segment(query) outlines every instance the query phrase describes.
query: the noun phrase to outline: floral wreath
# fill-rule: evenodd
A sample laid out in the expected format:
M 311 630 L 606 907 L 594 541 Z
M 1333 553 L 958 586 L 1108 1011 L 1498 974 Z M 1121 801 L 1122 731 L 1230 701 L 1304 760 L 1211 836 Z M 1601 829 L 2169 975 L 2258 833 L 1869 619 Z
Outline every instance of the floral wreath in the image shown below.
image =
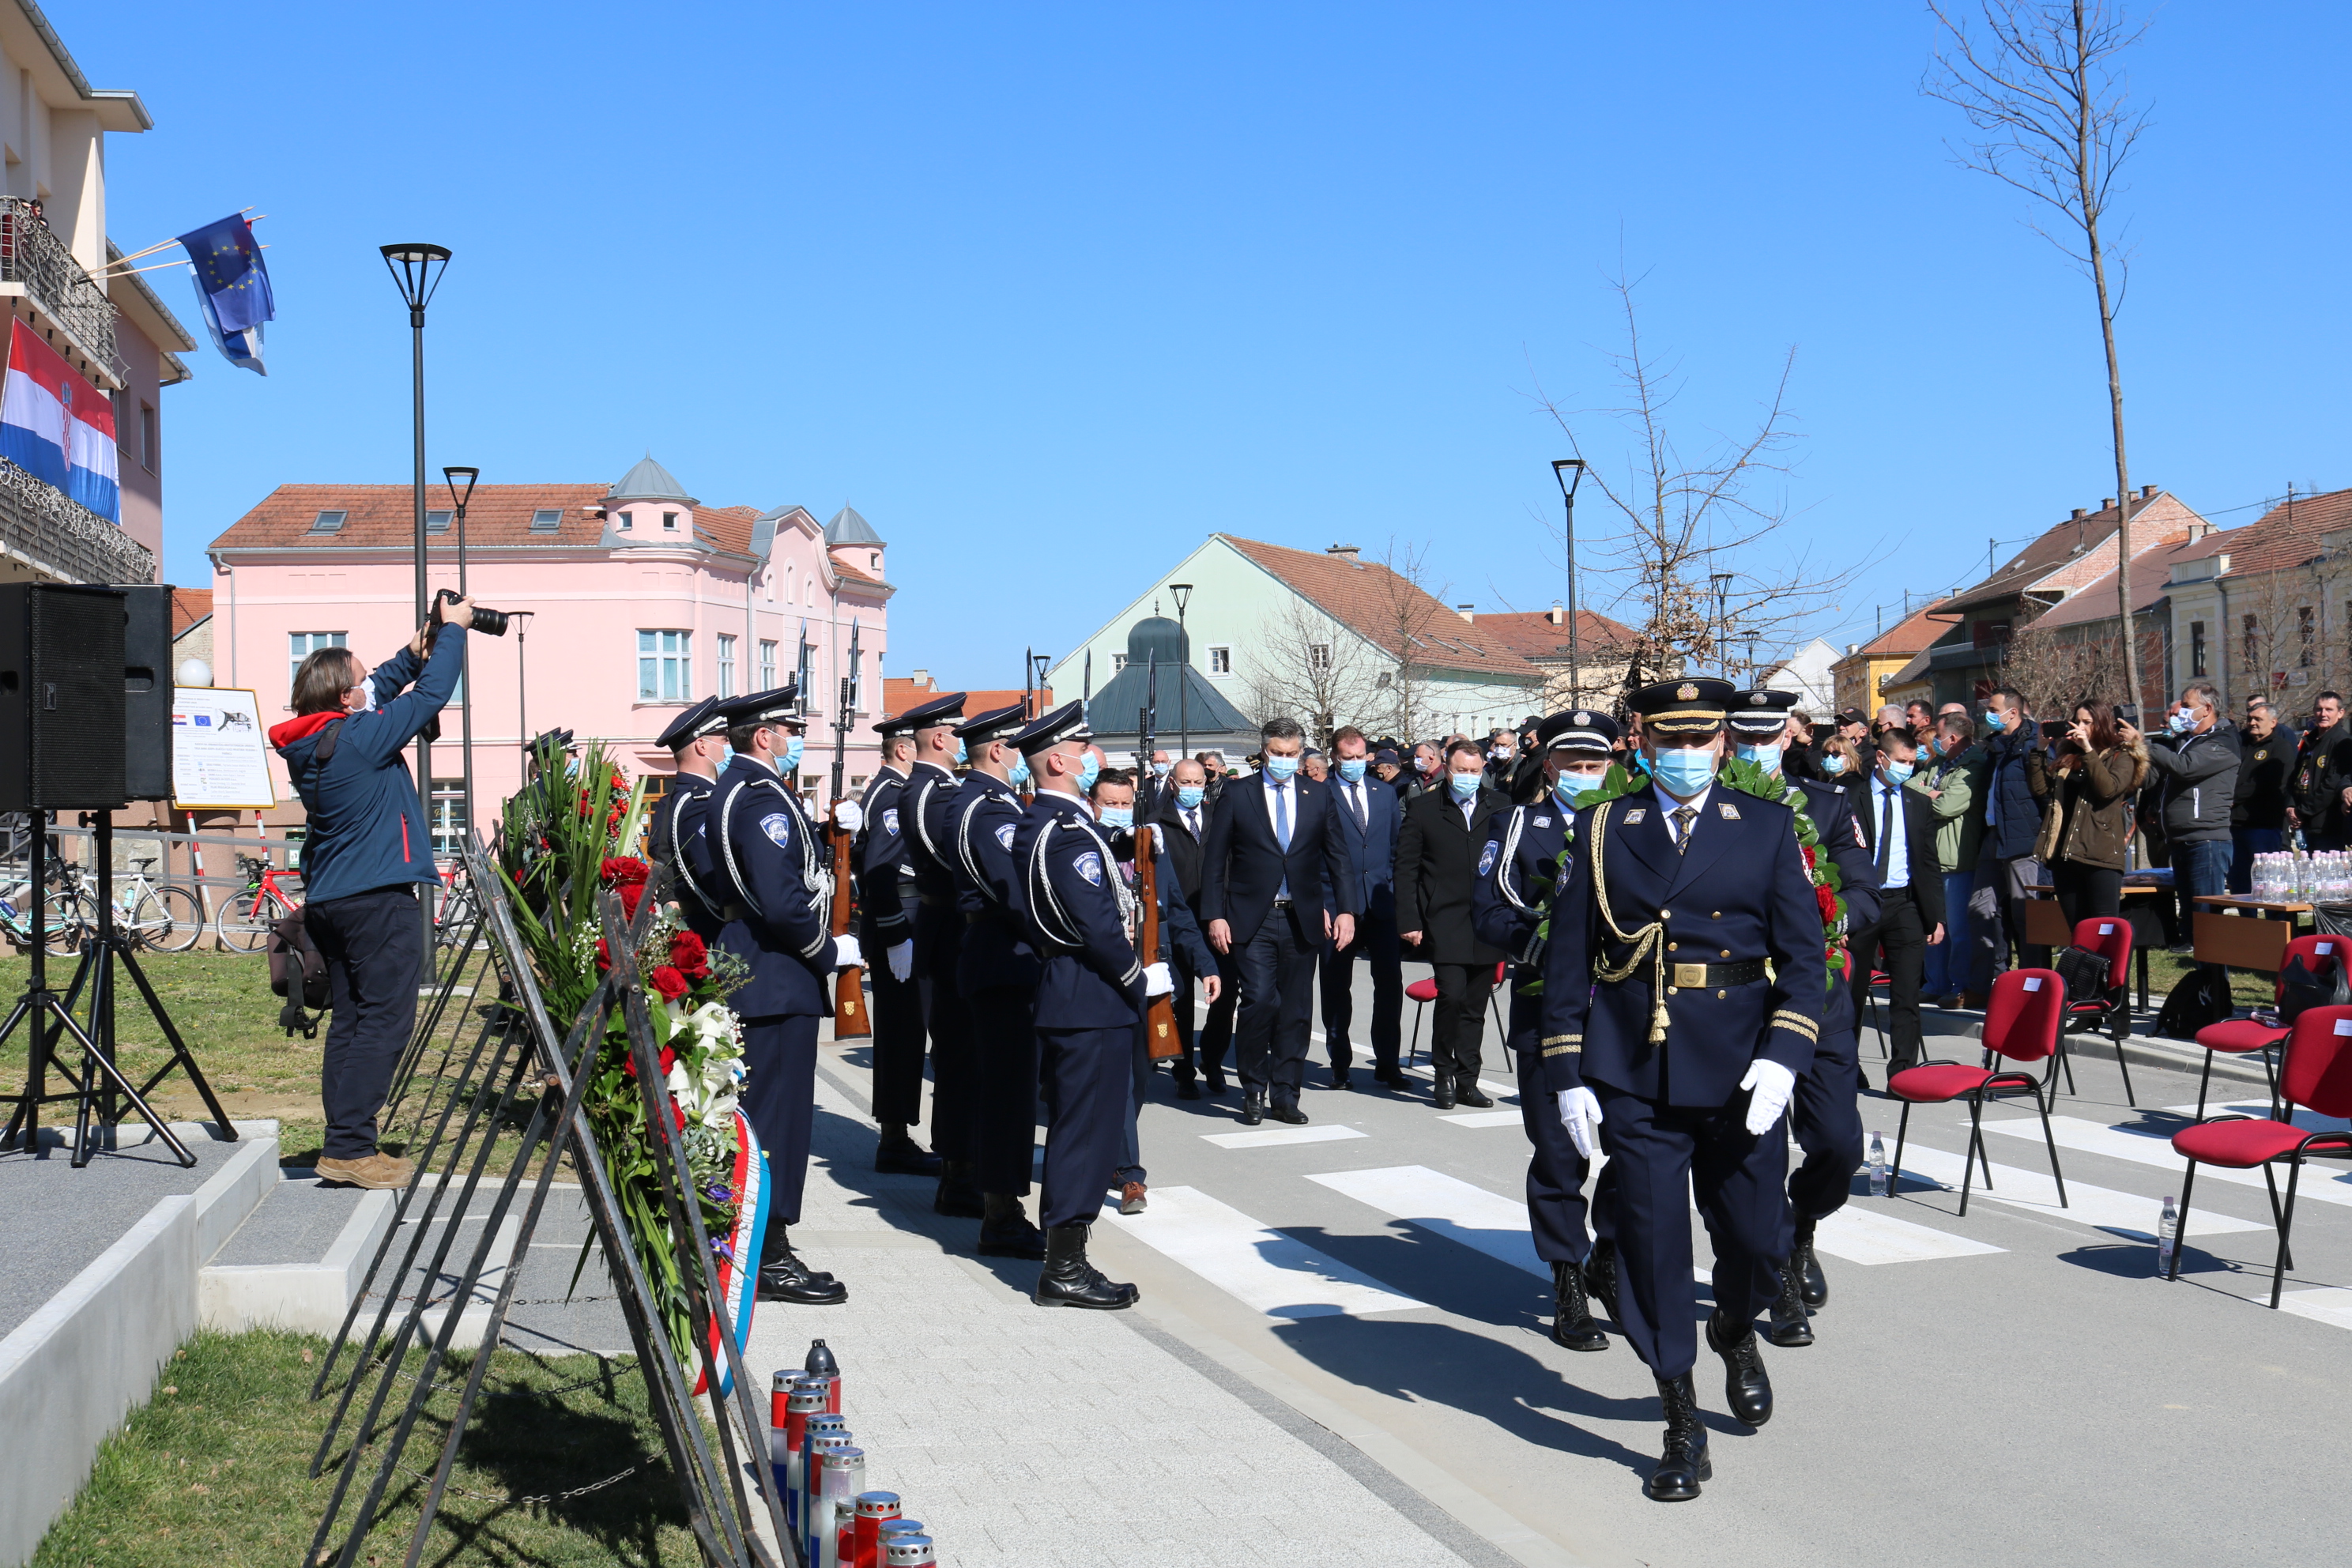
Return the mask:
M 1800 784 L 1780 774 L 1736 756 L 1726 761 L 1715 782 L 1752 797 L 1776 802 L 1790 808 L 1804 864 L 1822 923 L 1822 952 L 1826 986 L 1849 975 L 1852 959 L 1846 946 L 1847 910 L 1841 890 L 1843 879 L 1832 858 L 1822 852 L 1819 828 L 1810 816 L 1809 798 Z

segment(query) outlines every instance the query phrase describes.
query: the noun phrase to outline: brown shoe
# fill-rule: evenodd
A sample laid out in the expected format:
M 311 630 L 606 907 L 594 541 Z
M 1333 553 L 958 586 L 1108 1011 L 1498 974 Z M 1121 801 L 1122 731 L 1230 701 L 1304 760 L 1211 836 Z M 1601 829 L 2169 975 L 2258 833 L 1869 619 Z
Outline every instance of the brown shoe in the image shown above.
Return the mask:
M 377 1152 L 356 1160 L 318 1159 L 315 1168 L 320 1181 L 373 1190 L 403 1190 L 413 1181 L 416 1169 L 411 1161 Z
M 1119 1212 L 1124 1215 L 1132 1215 L 1145 1212 L 1147 1205 L 1147 1185 L 1139 1182 L 1128 1182 L 1122 1187 Z

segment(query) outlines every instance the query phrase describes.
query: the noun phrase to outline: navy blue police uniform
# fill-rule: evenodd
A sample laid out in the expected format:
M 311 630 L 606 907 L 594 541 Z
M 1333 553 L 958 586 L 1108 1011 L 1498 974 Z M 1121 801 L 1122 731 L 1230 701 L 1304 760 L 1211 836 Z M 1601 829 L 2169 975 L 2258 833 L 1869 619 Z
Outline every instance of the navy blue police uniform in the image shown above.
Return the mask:
M 1014 837 L 1015 895 L 1041 963 L 1034 1005 L 1047 1123 L 1039 1219 L 1046 1230 L 1047 1254 L 1034 1297 L 1039 1303 L 1118 1309 L 1139 1299 L 1132 1285 L 1111 1283 L 1086 1260 L 1086 1239 L 1120 1160 L 1134 1038 L 1145 1011 L 1147 962 L 1135 951 L 1138 910 L 1118 873 L 1111 844 L 1080 797 L 1053 787 L 1037 758 L 1059 746 L 1090 740 L 1082 705 L 1074 701 L 1037 720 L 1014 739 L 1041 786 Z
M 1184 973 L 1195 978 L 1219 976 L 1220 969 L 1179 885 L 1164 825 L 1146 823 L 1152 827 L 1156 895 L 1160 912 L 1159 946 L 1150 957 L 1171 964 L 1171 977 Z M 1121 1161 L 1115 1173 L 1114 1187 L 1123 1193 L 1128 1184 L 1148 1184 L 1148 1171 L 1142 1162 L 1139 1140 L 1139 1112 L 1155 1070 L 1148 1014 L 1136 1026 L 1130 1058 L 1130 1098 L 1126 1116 Z M 1137 835 L 1131 827 L 1107 830 L 1122 880 L 1130 892 L 1139 896 L 1139 879 L 1136 868 Z M 1181 1009 L 1190 1002 L 1190 986 L 1179 986 L 1171 1000 L 1179 1026 L 1182 1021 Z
M 699 829 L 687 841 L 696 883 L 720 900 L 718 945 L 747 964 L 751 979 L 729 1000 L 742 1024 L 747 1079 L 740 1103 L 767 1156 L 772 1211 L 758 1286 L 762 1299 L 816 1304 L 845 1300 L 847 1292 L 830 1274 L 810 1272 L 791 1250 L 785 1228 L 799 1220 L 813 1121 L 814 1083 L 819 1020 L 832 1013 L 830 975 L 838 963 L 829 924 L 827 876 L 814 826 L 774 767 L 749 752 L 739 750 L 699 805 Z M 796 688 L 791 686 L 728 701 L 720 709 L 730 727 L 797 724 Z
M 941 1163 L 938 1155 L 923 1149 L 907 1131 L 921 1121 L 926 1033 L 920 988 L 911 967 L 906 981 L 898 980 L 887 957 L 891 949 L 913 942 L 917 900 L 908 847 L 910 830 L 904 806 L 910 776 L 887 764 L 878 771 L 860 798 L 862 821 L 852 847 L 859 889 L 859 939 L 873 992 L 872 1111 L 881 1132 L 875 1159 L 877 1171 L 937 1176 Z M 884 719 L 875 726 L 884 743 L 908 731 L 905 714 Z
M 1753 1319 L 1778 1293 L 1786 1231 L 1786 1138 L 1778 1118 L 1759 1133 L 1747 1131 L 1751 1069 L 1768 1061 L 1793 1080 L 1811 1064 L 1822 1026 L 1822 924 L 1790 808 L 1711 781 L 1680 802 L 1655 782 L 1675 741 L 1721 735 L 1730 683 L 1693 677 L 1645 686 L 1631 699 L 1661 752 L 1650 785 L 1578 813 L 1570 874 L 1555 905 L 1544 969 L 1540 1047 L 1548 1091 L 1588 1090 L 1602 1112 L 1599 1134 L 1618 1173 L 1612 1203 L 1620 1257 L 1615 1315 L 1626 1337 L 1657 1380 L 1668 1423 L 1664 1458 L 1644 1488 L 1655 1499 L 1692 1497 L 1711 1469 L 1691 1379 L 1697 1347 L 1688 1209 L 1695 1199 L 1715 1250 L 1709 1344 L 1724 1359 L 1732 1413 L 1753 1426 L 1769 1419 L 1771 1398 Z
M 974 1047 L 972 1111 L 973 1183 L 984 1197 L 979 1250 L 983 1255 L 1042 1259 L 1045 1241 L 1020 1208 L 1031 1190 L 1040 1068 L 1033 1004 L 1040 967 L 1015 903 L 1013 843 L 1027 811 L 1013 784 L 974 766 L 963 777 L 946 837 L 957 884 L 957 906 L 962 924 L 956 982 L 971 1020 Z M 969 754 L 977 755 L 992 744 L 1008 741 L 1030 722 L 1024 704 L 1014 704 L 976 716 L 956 730 Z
M 677 903 L 687 926 L 708 943 L 715 942 L 721 925 L 710 904 L 693 885 L 693 868 L 681 847 L 680 830 L 692 834 L 705 831 L 705 798 L 717 788 L 716 779 L 680 770 L 673 775 L 669 790 L 656 805 L 650 822 L 648 838 L 656 861 L 667 861 L 676 868 L 681 883 Z M 656 743 L 676 754 L 692 742 L 722 732 L 728 725 L 716 699 L 705 699 L 684 710 L 658 738 Z
M 901 795 L 900 824 L 915 889 L 913 973 L 919 989 L 929 1041 L 933 1084 L 932 1147 L 943 1161 L 933 1207 L 940 1214 L 979 1218 L 984 1211 L 972 1182 L 975 1038 L 969 1009 L 959 990 L 958 969 L 963 923 L 956 905 L 957 885 L 952 865 L 952 805 L 961 784 L 950 769 L 919 758 Z M 940 697 L 899 716 L 912 732 L 961 723 L 965 696 L 960 692 Z
M 1812 1060 L 1799 1077 L 1790 1108 L 1790 1131 L 1805 1156 L 1789 1180 L 1789 1227 L 1780 1291 L 1772 1306 L 1767 1336 L 1775 1343 L 1795 1348 L 1813 1342 L 1805 1310 L 1826 1303 L 1827 1281 L 1812 1254 L 1815 1225 L 1845 1204 L 1864 1153 L 1864 1133 L 1859 1109 L 1858 1021 L 1851 990 L 1841 975 L 1832 980 L 1824 964 L 1824 1003 L 1821 1032 Z M 1852 792 L 1816 781 L 1790 779 L 1815 831 L 1818 847 L 1838 868 L 1845 929 L 1870 926 L 1879 919 L 1878 872 L 1852 809 Z M 1754 689 L 1735 695 L 1728 725 L 1734 743 L 1755 745 L 1783 735 L 1794 693 Z
M 1532 1149 L 1525 1187 L 1537 1255 L 1552 1268 L 1555 1289 L 1554 1342 L 1580 1352 L 1606 1349 L 1607 1338 L 1593 1321 L 1584 1288 L 1584 1267 L 1593 1251 L 1593 1233 L 1613 1241 L 1612 1217 L 1602 1191 L 1589 1208 L 1583 1190 L 1590 1170 L 1558 1115 L 1554 1097 L 1546 1089 L 1540 1046 L 1543 921 L 1573 849 L 1570 840 L 1572 807 L 1549 793 L 1495 819 L 1496 831 L 1481 850 L 1471 913 L 1477 938 L 1507 954 L 1512 966 L 1507 1039 L 1513 1052 L 1523 1126 Z M 1608 759 L 1620 731 L 1607 714 L 1579 710 L 1549 716 L 1536 728 L 1538 755 Z

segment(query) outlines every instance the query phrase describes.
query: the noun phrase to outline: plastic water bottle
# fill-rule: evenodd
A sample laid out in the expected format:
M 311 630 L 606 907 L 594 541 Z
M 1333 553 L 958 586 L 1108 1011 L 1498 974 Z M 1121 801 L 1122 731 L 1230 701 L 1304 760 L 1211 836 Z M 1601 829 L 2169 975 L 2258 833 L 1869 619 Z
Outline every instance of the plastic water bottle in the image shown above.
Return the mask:
M 2179 1228 L 2179 1218 L 2175 1197 L 2168 1195 L 2163 1201 L 2157 1232 L 2158 1241 L 2157 1271 L 2159 1278 L 2168 1274 L 2175 1251 Z
M 1888 1195 L 1890 1185 L 1890 1173 L 1882 1133 L 1873 1131 L 1868 1148 L 1868 1163 L 1871 1196 L 1883 1198 Z

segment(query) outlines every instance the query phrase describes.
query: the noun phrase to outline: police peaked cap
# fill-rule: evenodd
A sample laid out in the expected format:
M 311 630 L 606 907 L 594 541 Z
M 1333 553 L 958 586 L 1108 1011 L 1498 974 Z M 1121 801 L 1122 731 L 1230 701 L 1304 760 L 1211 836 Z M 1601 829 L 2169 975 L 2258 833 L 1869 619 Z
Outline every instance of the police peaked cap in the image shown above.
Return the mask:
M 943 695 L 904 710 L 877 728 L 881 734 L 910 733 L 922 729 L 954 725 L 962 719 L 966 693 L 959 691 Z
M 1580 710 L 1556 713 L 1539 721 L 1536 728 L 1539 747 L 1545 751 L 1560 750 L 1605 753 L 1612 752 L 1621 734 L 1620 727 L 1610 715 L 1592 710 Z
M 1644 730 L 1661 734 L 1706 735 L 1720 731 L 1736 689 L 1730 681 L 1714 678 L 1686 677 L 1650 683 L 1633 692 L 1628 705 L 1643 718 Z
M 980 714 L 956 728 L 955 732 L 959 739 L 974 747 L 1006 738 L 1027 724 L 1027 716 L 1024 704 L 1016 703 Z
M 1784 734 L 1789 712 L 1793 709 L 1799 698 L 1792 692 L 1768 689 L 1754 689 L 1735 693 L 1727 714 L 1731 731 L 1744 737 L 1769 740 Z
M 656 744 L 675 752 L 702 738 L 721 732 L 728 728 L 728 721 L 720 711 L 718 699 L 706 698 L 685 710 L 658 737 Z
M 730 728 L 759 724 L 788 724 L 803 730 L 806 726 L 805 717 L 798 710 L 799 689 L 796 682 L 789 682 L 782 687 L 730 700 L 719 705 L 716 710 Z
M 1072 742 L 1090 742 L 1092 737 L 1083 700 L 1067 703 L 1045 714 L 1024 728 L 1012 737 L 1012 742 L 1024 757 L 1035 755 L 1060 744 Z

